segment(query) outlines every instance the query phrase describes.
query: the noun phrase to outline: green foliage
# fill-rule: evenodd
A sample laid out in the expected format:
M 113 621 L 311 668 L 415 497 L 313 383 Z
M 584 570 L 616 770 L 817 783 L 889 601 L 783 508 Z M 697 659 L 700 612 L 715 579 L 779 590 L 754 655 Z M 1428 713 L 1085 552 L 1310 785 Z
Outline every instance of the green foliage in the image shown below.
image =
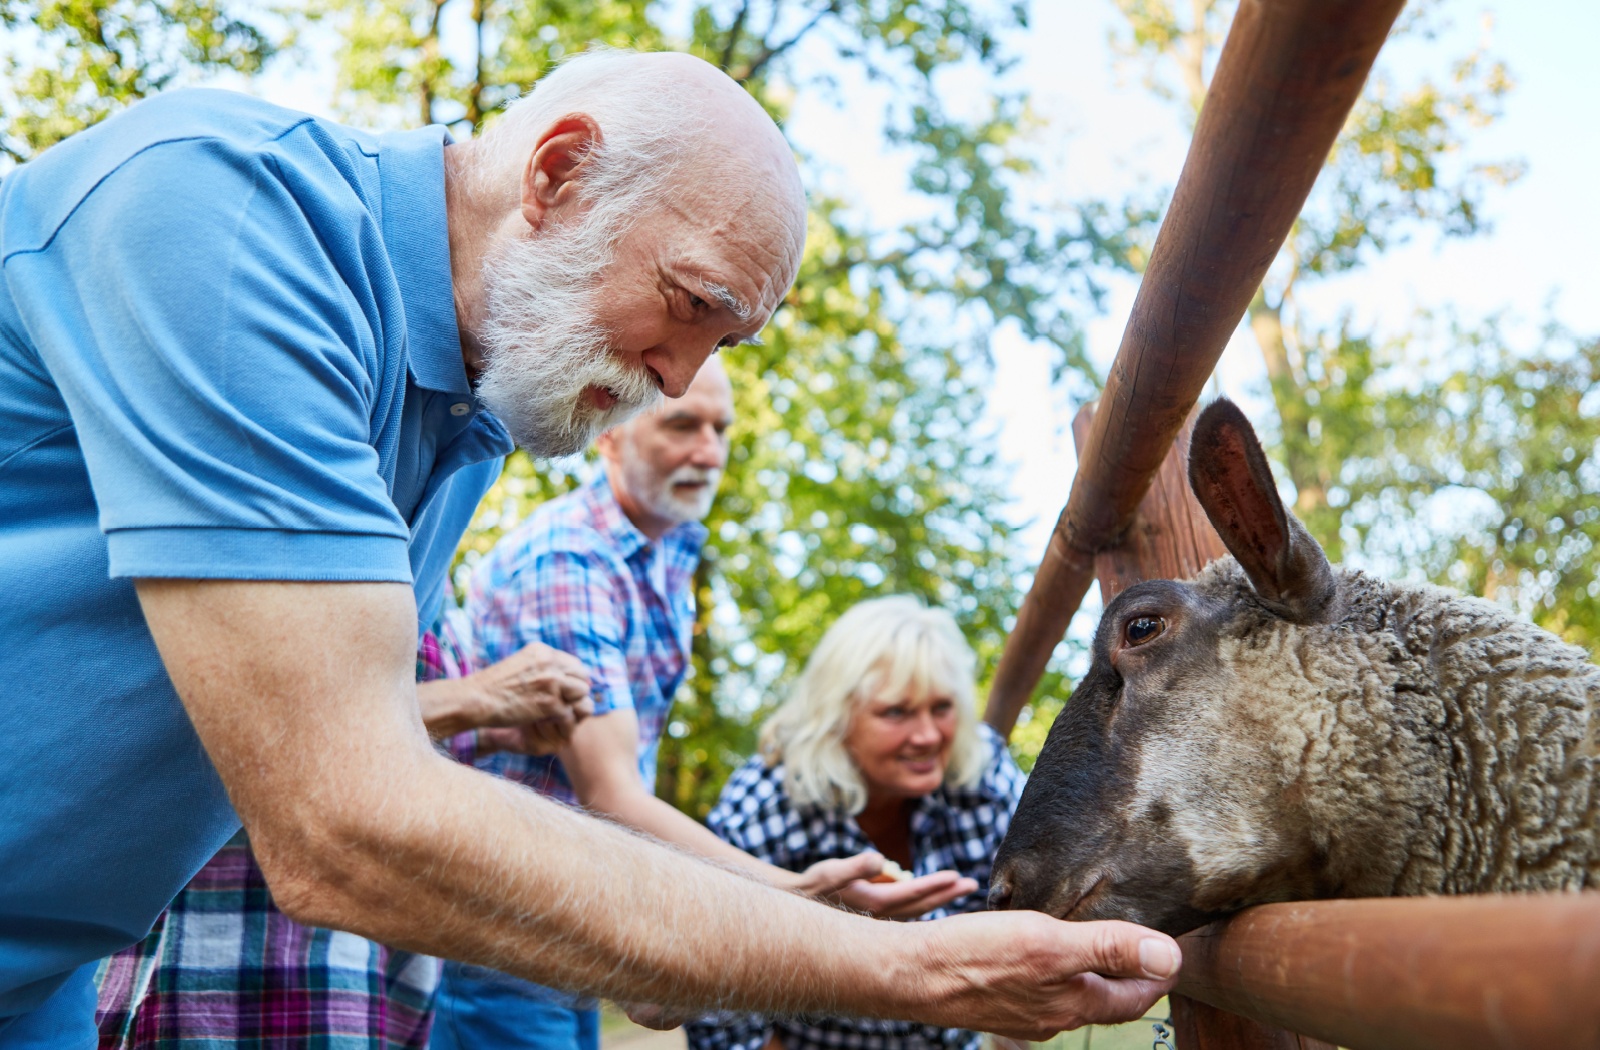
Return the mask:
M 780 120 L 799 91 L 832 92 L 846 64 L 896 89 L 886 133 L 914 156 L 913 185 L 928 205 L 924 216 L 896 230 L 871 230 L 853 217 L 846 201 L 814 197 L 800 278 L 757 346 L 728 354 L 738 413 L 727 480 L 708 524 L 713 532 L 699 578 L 693 668 L 661 751 L 659 791 L 690 813 L 704 814 L 730 768 L 753 750 L 755 727 L 830 622 L 856 600 L 883 593 L 914 593 L 953 610 L 988 668 L 994 664 L 1018 598 L 1016 553 L 992 443 L 980 426 L 990 336 L 1003 323 L 1059 349 L 1059 372 L 1082 391 L 1093 390 L 1076 313 L 1099 302 L 1096 268 L 1124 266 L 1146 215 L 1093 202 L 1057 218 L 1023 207 L 1015 188 L 1033 171 L 1024 151 L 1031 122 L 1023 99 L 999 94 L 975 121 L 950 116 L 936 84 L 941 70 L 974 63 L 995 76 L 1003 71 L 999 32 L 1023 23 L 1023 9 L 953 2 L 749 2 L 734 8 L 701 4 L 690 11 L 691 40 L 670 39 L 646 3 L 470 5 L 477 50 L 443 47 L 448 2 L 325 0 L 318 14 L 341 32 L 340 81 L 345 107 L 377 120 L 456 122 L 464 131 L 564 56 L 591 44 L 682 47 L 721 65 Z M 573 486 L 578 467 L 532 462 L 518 453 L 484 503 L 462 548 L 463 570 L 540 502 Z
M 1342 522 L 1356 550 L 1375 564 L 1391 563 L 1415 573 L 1501 602 L 1575 644 L 1600 652 L 1600 510 L 1593 497 L 1600 480 L 1600 339 L 1583 339 L 1555 324 L 1547 325 L 1533 347 L 1518 346 L 1497 317 L 1470 329 L 1451 324 L 1432 353 L 1418 353 L 1425 340 L 1417 335 L 1404 343 L 1406 364 L 1423 376 L 1402 389 L 1374 390 L 1363 438 L 1341 438 L 1359 452 L 1342 465 L 1332 497 L 1347 508 Z
M 254 74 L 288 39 L 269 30 L 259 8 L 248 14 L 221 0 L 0 0 L 0 68 L 4 69 L 4 87 L 0 89 L 0 156 L 20 163 L 58 141 L 101 120 L 130 103 L 204 73 L 224 71 Z
M 1321 326 L 1298 311 L 1294 292 L 1306 282 L 1357 269 L 1421 230 L 1440 237 L 1467 237 L 1485 231 L 1484 196 L 1521 176 L 1521 162 L 1468 160 L 1471 134 L 1495 122 L 1513 82 L 1504 65 L 1481 47 L 1403 89 L 1380 67 L 1346 122 L 1312 197 L 1248 314 L 1280 418 L 1276 452 L 1297 492 L 1296 511 L 1335 557 L 1344 555 L 1390 572 L 1420 576 L 1498 600 L 1591 651 L 1600 643 L 1599 512 L 1592 511 L 1600 404 L 1589 396 L 1600 355 L 1597 345 L 1551 324 L 1536 347 L 1514 346 L 1498 319 L 1473 328 L 1452 325 L 1431 340 L 1426 322 L 1381 345 L 1346 317 Z M 1117 0 L 1128 27 L 1116 42 L 1124 54 L 1144 61 L 1150 84 L 1174 99 L 1173 72 L 1185 87 L 1186 117 L 1198 111 L 1232 3 L 1204 0 L 1183 17 L 1165 0 Z M 1437 4 L 1421 4 L 1400 21 L 1392 37 L 1427 42 L 1438 38 Z
M 981 377 L 952 349 L 907 344 L 882 310 L 884 279 L 868 270 L 855 290 L 844 277 L 825 277 L 853 245 L 835 222 L 837 202 L 817 201 L 798 288 L 769 328 L 764 346 L 740 349 L 728 362 L 739 396 L 740 421 L 733 437 L 727 480 L 708 524 L 713 531 L 700 581 L 701 622 L 695 639 L 695 676 L 674 717 L 674 743 L 663 751 L 660 788 L 689 812 L 703 813 L 729 768 L 753 751 L 753 724 L 837 616 L 859 600 L 883 593 L 911 593 L 952 610 L 988 665 L 995 659 L 1015 597 L 1012 531 L 1001 517 L 1005 488 L 979 424 Z

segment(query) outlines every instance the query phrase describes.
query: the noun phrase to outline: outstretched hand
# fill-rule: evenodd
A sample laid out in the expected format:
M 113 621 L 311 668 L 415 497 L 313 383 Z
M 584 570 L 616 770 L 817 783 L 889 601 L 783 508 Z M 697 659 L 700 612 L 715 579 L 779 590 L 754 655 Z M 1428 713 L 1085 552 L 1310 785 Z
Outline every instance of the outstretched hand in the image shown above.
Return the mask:
M 949 1027 L 960 1027 L 1035 1042 L 1083 1025 L 1118 1023 L 1139 1018 L 1174 985 L 1183 959 L 1175 941 L 1166 935 L 1129 923 L 1116 921 L 1066 922 L 1033 911 L 975 913 L 912 926 L 912 931 L 927 937 L 925 974 L 933 1010 L 920 1012 L 918 1019 Z
M 1066 922 L 1033 911 L 975 913 L 901 927 L 911 939 L 902 978 L 893 986 L 907 997 L 885 1013 L 881 1002 L 861 1012 L 989 1033 L 1011 1040 L 1042 1043 L 1058 1033 L 1091 1024 L 1114 1024 L 1138 1019 L 1175 985 L 1182 959 L 1176 942 L 1164 934 L 1122 921 Z M 696 1011 L 639 1003 L 622 1003 L 630 1019 L 646 1027 L 664 1029 L 679 1026 Z
M 976 890 L 977 882 L 950 869 L 903 881 L 876 883 L 868 881 L 882 873 L 885 859 L 879 854 L 868 851 L 853 857 L 820 861 L 802 872 L 796 889 L 808 895 L 832 901 L 878 917 L 900 919 L 917 917 Z

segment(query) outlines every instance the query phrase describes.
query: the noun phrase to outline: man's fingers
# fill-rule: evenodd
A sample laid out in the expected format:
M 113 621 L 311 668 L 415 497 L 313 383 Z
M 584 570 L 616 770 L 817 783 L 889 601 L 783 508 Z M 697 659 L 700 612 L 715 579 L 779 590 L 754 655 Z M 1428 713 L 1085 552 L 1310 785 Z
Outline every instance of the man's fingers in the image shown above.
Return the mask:
M 575 727 L 576 721 L 569 712 L 565 710 L 558 716 L 535 722 L 533 727 L 541 737 L 557 747 L 569 740 Z
M 586 677 L 580 677 L 569 674 L 564 674 L 557 679 L 557 683 L 561 700 L 568 705 L 579 703 L 590 696 L 590 686 Z
M 1109 978 L 1093 973 L 1080 975 L 1081 990 L 1080 1009 L 1084 1022 L 1090 1024 L 1116 1024 L 1142 1016 L 1171 988 L 1173 980 L 1163 980 Z
M 660 1030 L 667 1030 L 679 1027 L 687 1020 L 685 1016 L 673 1013 L 664 1008 L 654 1004 L 634 1003 L 624 1003 L 618 1003 L 632 1022 L 644 1027 Z
M 1129 923 L 1116 921 L 1100 921 L 1071 924 L 1081 936 L 1079 942 L 1083 957 L 1076 963 L 1081 970 L 1111 977 L 1145 978 L 1161 981 L 1175 977 L 1181 967 L 1182 957 L 1176 941 L 1161 933 Z

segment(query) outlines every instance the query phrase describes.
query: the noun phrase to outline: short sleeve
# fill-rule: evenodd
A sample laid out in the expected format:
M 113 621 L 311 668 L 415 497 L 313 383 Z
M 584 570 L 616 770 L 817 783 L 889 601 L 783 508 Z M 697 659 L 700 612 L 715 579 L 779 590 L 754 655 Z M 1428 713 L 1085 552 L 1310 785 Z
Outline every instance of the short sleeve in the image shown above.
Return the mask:
M 623 634 L 628 617 L 626 596 L 618 592 L 617 574 L 598 553 L 555 550 L 534 554 L 503 579 L 484 581 L 474 577 L 467 610 L 479 642 L 493 641 L 483 656 L 495 662 L 536 641 L 575 656 L 588 671 L 596 715 L 634 707 Z
M 397 396 L 393 363 L 386 366 L 371 304 L 382 302 L 382 246 L 354 190 L 336 178 L 290 180 L 256 154 L 208 138 L 165 142 L 138 153 L 104 178 L 42 246 L 9 256 L 4 273 L 28 330 L 72 417 L 109 547 L 112 577 L 410 581 L 406 525 L 393 506 L 373 442 L 380 397 Z

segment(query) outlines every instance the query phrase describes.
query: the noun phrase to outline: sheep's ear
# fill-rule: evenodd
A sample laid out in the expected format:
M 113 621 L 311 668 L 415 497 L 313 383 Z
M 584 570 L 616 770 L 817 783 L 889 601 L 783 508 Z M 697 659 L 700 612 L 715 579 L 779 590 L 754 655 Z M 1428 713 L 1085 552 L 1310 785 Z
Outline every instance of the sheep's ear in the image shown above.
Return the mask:
M 1202 412 L 1193 430 L 1189 458 L 1189 478 L 1194 493 L 1223 542 L 1243 568 L 1259 596 L 1276 611 L 1297 622 L 1315 622 L 1329 613 L 1338 587 L 1324 551 L 1283 504 L 1277 492 L 1265 454 L 1248 420 L 1233 402 L 1219 398 Z

